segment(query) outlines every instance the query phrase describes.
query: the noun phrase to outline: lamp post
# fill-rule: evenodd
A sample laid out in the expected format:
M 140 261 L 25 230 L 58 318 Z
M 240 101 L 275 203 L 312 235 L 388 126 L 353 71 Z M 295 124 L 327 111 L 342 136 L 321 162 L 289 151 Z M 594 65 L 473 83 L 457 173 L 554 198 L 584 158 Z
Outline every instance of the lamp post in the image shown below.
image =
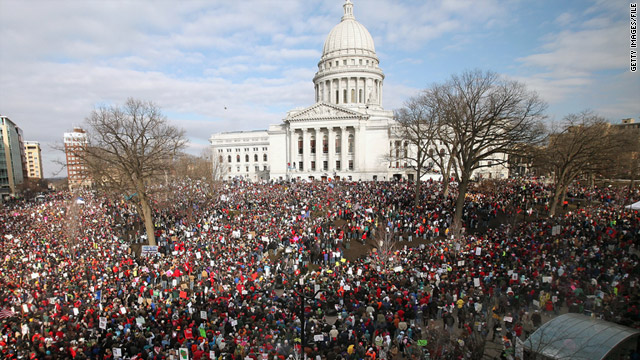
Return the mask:
M 305 308 L 306 300 L 315 300 L 315 298 L 319 293 L 327 291 L 324 289 L 318 289 L 310 296 L 305 294 L 303 288 L 305 281 L 305 276 L 299 278 L 298 283 L 300 290 L 296 290 L 295 285 L 292 287 L 292 291 L 299 297 L 300 302 L 299 313 L 299 317 L 301 321 L 301 348 L 303 355 L 303 359 L 306 359 L 306 354 L 304 350 L 307 344 L 306 333 L 306 329 Z M 325 321 L 330 325 L 336 324 L 337 316 L 329 315 L 325 315 Z M 274 289 L 274 293 L 279 297 L 282 297 L 284 294 L 284 288 L 280 288 L 278 289 Z

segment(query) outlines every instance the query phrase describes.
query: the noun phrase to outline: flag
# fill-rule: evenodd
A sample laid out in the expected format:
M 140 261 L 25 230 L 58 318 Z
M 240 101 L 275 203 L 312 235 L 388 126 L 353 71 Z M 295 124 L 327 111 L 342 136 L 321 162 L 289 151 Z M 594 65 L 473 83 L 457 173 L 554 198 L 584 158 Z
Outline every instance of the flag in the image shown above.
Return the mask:
M 0 311 L 0 319 L 8 318 L 14 316 L 15 314 L 15 312 L 8 308 L 2 308 Z

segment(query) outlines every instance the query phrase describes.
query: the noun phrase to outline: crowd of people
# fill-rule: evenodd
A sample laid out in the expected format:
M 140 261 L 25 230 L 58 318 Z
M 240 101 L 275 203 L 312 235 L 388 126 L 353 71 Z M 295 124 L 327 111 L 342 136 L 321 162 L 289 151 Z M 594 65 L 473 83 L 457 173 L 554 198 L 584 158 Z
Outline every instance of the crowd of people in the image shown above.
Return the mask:
M 0 293 L 1 323 L 0 354 L 4 359 L 237 359 L 271 360 L 307 357 L 320 360 L 425 358 L 470 359 L 480 356 L 489 342 L 499 344 L 503 357 L 513 356 L 514 343 L 536 329 L 543 319 L 563 311 L 577 312 L 634 327 L 640 327 L 638 304 L 639 259 L 636 239 L 640 238 L 640 214 L 621 208 L 612 189 L 589 189 L 589 200 L 551 219 L 543 214 L 551 189 L 540 182 L 514 180 L 470 191 L 463 213 L 465 232 L 456 237 L 451 230 L 456 191 L 454 184 L 447 195 L 439 182 L 424 183 L 420 201 L 415 202 L 413 184 L 402 182 L 296 182 L 256 184 L 241 182 L 218 184 L 215 189 L 196 181 L 182 181 L 159 188 L 154 198 L 157 249 L 146 247 L 144 233 L 132 199 L 108 197 L 94 192 L 48 194 L 44 202 L 18 202 L 0 207 Z M 625 193 L 626 198 L 639 198 L 638 191 Z M 568 195 L 585 193 L 578 186 Z

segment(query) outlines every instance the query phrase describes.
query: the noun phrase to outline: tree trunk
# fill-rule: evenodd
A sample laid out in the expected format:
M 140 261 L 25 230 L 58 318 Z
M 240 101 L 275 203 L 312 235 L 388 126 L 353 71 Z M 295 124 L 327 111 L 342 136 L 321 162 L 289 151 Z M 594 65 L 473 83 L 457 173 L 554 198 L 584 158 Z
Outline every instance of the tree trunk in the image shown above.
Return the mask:
M 418 167 L 417 171 L 416 172 L 415 194 L 415 206 L 418 206 L 420 201 L 421 189 L 421 181 L 420 177 L 421 173 L 421 167 Z
M 549 212 L 551 217 L 555 216 L 557 205 L 561 196 L 561 194 L 566 193 L 566 186 L 563 184 L 558 184 L 556 187 L 554 194 L 552 198 L 551 205 Z
M 149 201 L 146 195 L 139 193 L 140 205 L 141 210 L 142 208 L 142 213 L 145 225 L 145 228 L 148 240 L 148 244 L 153 246 L 157 245 L 155 239 L 155 231 L 153 219 L 152 214 L 152 210 L 149 204 Z
M 468 187 L 470 171 L 463 174 L 459 185 L 459 190 L 456 202 L 455 208 L 455 212 L 453 222 L 453 227 L 452 229 L 455 236 L 459 237 L 461 233 L 462 225 L 461 220 L 466 193 Z
M 449 157 L 449 158 L 445 173 L 443 173 L 443 198 L 447 199 L 445 198 L 448 196 L 449 188 L 450 176 L 452 164 L 453 162 L 452 157 Z

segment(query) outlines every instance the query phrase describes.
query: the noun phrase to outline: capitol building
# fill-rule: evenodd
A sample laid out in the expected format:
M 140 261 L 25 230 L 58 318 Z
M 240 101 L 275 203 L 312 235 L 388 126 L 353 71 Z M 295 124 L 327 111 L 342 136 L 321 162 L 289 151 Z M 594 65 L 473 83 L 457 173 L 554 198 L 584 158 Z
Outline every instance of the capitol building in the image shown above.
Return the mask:
M 404 142 L 393 138 L 393 112 L 382 107 L 384 73 L 380 67 L 372 36 L 366 28 L 354 18 L 352 1 L 346 0 L 341 22 L 332 29 L 325 41 L 317 72 L 314 77 L 315 103 L 305 109 L 289 111 L 281 124 L 272 125 L 266 130 L 227 132 L 212 135 L 210 139 L 214 159 L 221 170 L 223 179 L 243 178 L 250 181 L 269 180 L 312 179 L 386 180 L 394 178 L 413 179 L 413 172 L 406 168 L 406 161 L 400 160 Z M 394 161 L 394 154 L 398 160 Z
M 393 112 L 382 107 L 384 73 L 380 67 L 372 36 L 366 28 L 355 19 L 352 1 L 346 0 L 341 22 L 334 27 L 327 36 L 314 78 L 315 103 L 307 108 L 288 111 L 282 123 L 269 126 L 268 130 L 225 132 L 212 135 L 210 140 L 217 176 L 224 180 L 239 178 L 251 181 L 276 180 L 347 180 L 360 181 L 402 179 L 413 181 L 416 172 L 407 161 L 406 154 L 412 150 L 407 142 L 395 137 Z M 492 177 L 506 177 L 506 167 Z M 438 173 L 428 177 L 438 177 Z

